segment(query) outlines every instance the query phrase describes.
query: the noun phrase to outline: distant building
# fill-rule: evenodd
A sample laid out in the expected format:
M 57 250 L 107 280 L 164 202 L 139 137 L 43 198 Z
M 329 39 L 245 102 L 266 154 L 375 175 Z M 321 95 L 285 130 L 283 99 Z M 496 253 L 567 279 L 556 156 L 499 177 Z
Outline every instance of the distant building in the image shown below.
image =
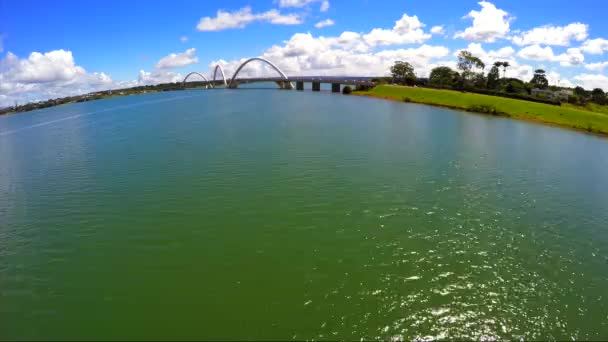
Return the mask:
M 531 95 L 535 97 L 544 98 L 553 100 L 554 99 L 562 100 L 563 101 L 567 101 L 569 96 L 573 96 L 573 90 L 569 89 L 562 89 L 555 91 L 548 89 L 540 89 L 536 88 L 531 90 Z
M 574 95 L 574 91 L 571 89 L 561 89 L 557 92 L 558 94 L 558 98 L 559 96 L 560 100 L 568 100 L 569 96 L 573 96 Z
M 535 97 L 551 99 L 554 97 L 554 92 L 548 89 L 542 89 L 536 88 L 531 90 L 531 95 Z

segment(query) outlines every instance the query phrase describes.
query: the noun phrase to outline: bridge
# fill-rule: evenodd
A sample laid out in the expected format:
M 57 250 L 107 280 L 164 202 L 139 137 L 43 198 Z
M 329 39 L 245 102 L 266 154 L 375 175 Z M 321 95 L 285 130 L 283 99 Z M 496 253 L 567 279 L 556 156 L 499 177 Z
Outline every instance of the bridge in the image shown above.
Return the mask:
M 367 88 L 375 86 L 375 83 L 369 78 L 334 76 L 303 76 L 289 77 L 274 64 L 266 59 L 258 57 L 254 57 L 243 62 L 237 69 L 231 78 L 228 81 L 221 65 L 216 65 L 214 69 L 213 78 L 210 80 L 202 74 L 197 72 L 190 72 L 184 79 L 182 84 L 185 89 L 188 79 L 193 76 L 197 76 L 203 79 L 202 83 L 205 88 L 213 88 L 223 86 L 227 88 L 234 89 L 238 88 L 239 84 L 262 82 L 274 82 L 282 89 L 291 89 L 304 90 L 304 83 L 312 83 L 312 91 L 320 91 L 321 85 L 323 83 L 332 85 L 332 92 L 340 92 L 342 85 L 350 85 Z M 267 64 L 280 75 L 277 77 L 238 78 L 239 72 L 248 64 L 254 61 L 258 61 Z M 222 78 L 218 80 L 218 70 Z

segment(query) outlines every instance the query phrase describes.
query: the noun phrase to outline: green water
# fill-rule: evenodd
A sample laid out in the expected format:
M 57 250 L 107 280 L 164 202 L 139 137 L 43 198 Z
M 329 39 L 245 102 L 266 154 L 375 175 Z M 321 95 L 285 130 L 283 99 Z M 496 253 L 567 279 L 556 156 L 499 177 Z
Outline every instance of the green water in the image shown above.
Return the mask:
M 255 89 L 169 92 L 80 103 L 0 118 L 0 339 L 301 339 L 444 338 L 607 339 L 608 331 L 608 140 L 552 127 L 425 106 L 335 94 Z

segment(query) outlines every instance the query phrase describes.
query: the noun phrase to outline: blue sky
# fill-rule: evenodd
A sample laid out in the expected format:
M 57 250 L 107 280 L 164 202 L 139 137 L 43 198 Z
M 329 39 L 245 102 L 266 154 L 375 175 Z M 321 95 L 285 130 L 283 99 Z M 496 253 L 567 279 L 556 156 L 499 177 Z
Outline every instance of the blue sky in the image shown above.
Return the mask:
M 385 73 L 393 59 L 411 60 L 419 75 L 425 76 L 433 65 L 454 65 L 457 50 L 468 49 L 490 63 L 496 60 L 510 60 L 514 66 L 507 71 L 509 76 L 525 78 L 538 66 L 549 70 L 552 83 L 608 88 L 606 73 L 608 57 L 608 23 L 605 19 L 605 4 L 598 0 L 507 1 L 499 0 L 486 2 L 468 1 L 403 0 L 399 1 L 283 0 L 233 1 L 60 1 L 0 0 L 0 106 L 10 104 L 17 100 L 23 102 L 100 89 L 177 80 L 191 70 L 209 74 L 212 64 L 221 62 L 228 74 L 246 57 L 263 56 L 278 64 L 286 73 L 307 75 Z M 261 65 L 252 65 L 247 72 L 251 74 L 270 72 Z M 334 24 L 318 28 L 314 25 L 329 19 Z

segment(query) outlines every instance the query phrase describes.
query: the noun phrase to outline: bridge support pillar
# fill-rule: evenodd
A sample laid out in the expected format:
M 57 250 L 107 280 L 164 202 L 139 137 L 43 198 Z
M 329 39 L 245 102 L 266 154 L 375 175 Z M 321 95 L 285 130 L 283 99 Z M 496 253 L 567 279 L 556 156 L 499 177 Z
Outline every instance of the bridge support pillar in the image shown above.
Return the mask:
M 312 85 L 312 90 L 315 91 L 320 91 L 320 82 L 314 82 L 313 80 Z
M 332 92 L 337 93 L 339 93 L 341 89 L 341 84 L 339 83 L 332 83 Z
M 304 90 L 304 82 L 302 81 L 297 81 L 296 84 L 296 90 Z
M 234 89 L 238 88 L 238 83 L 236 82 L 231 82 L 228 86 L 229 89 Z

